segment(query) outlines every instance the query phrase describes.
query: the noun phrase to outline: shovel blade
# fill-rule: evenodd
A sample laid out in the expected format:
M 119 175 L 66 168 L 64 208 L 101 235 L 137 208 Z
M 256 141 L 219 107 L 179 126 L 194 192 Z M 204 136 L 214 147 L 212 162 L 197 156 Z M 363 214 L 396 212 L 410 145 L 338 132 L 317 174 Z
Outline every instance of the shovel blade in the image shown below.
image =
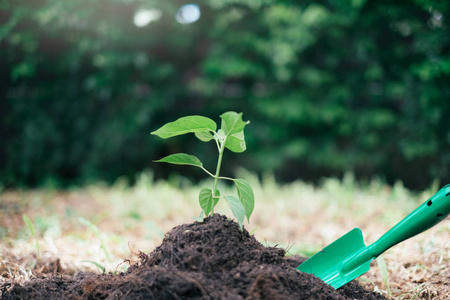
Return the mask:
M 368 271 L 370 268 L 371 259 L 362 263 L 357 267 L 346 273 L 342 269 L 343 263 L 348 259 L 355 256 L 363 251 L 366 247 L 364 243 L 362 232 L 359 228 L 355 228 L 343 236 L 324 248 L 299 266 L 297 270 L 314 275 L 322 279 L 326 283 L 336 289 L 344 285 L 352 280 Z

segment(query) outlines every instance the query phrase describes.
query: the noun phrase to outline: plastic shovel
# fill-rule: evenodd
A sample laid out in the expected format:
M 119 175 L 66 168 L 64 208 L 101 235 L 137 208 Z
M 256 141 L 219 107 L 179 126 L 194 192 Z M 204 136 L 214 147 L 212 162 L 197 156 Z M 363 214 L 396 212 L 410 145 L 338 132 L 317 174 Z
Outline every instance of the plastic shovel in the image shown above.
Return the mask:
M 358 227 L 352 230 L 317 253 L 309 259 L 300 265 L 297 269 L 303 272 L 313 274 L 321 279 L 326 283 L 337 289 L 366 272 L 370 269 L 370 262 L 384 252 L 393 246 L 430 228 L 446 218 L 450 212 L 450 184 L 444 187 L 433 196 L 403 219 L 375 242 L 369 246 L 365 246 L 361 230 Z

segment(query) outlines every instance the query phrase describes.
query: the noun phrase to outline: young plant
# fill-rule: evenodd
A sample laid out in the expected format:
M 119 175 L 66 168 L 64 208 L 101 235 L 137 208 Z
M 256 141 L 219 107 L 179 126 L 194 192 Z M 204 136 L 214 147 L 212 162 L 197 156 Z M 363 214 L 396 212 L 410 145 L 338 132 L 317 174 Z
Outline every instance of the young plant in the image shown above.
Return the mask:
M 246 146 L 244 132 L 244 128 L 250 121 L 242 121 L 242 113 L 230 112 L 225 112 L 220 116 L 221 120 L 221 128 L 217 131 L 217 124 L 212 120 L 206 117 L 200 116 L 191 116 L 183 117 L 173 122 L 168 123 L 152 133 L 164 139 L 184 134 L 193 133 L 200 141 L 204 142 L 215 141 L 218 152 L 218 157 L 216 169 L 214 174 L 208 171 L 197 157 L 193 155 L 182 153 L 173 154 L 156 161 L 180 165 L 189 165 L 201 168 L 205 172 L 214 179 L 212 188 L 203 188 L 199 194 L 199 203 L 202 210 L 201 219 L 203 215 L 209 216 L 214 214 L 214 209 L 220 198 L 224 198 L 230 207 L 242 231 L 245 216 L 249 220 L 254 208 L 254 196 L 253 191 L 249 183 L 243 179 L 237 179 L 220 176 L 220 171 L 225 148 L 236 153 L 240 153 L 246 150 Z M 217 188 L 219 179 L 228 180 L 233 182 L 237 191 L 237 197 L 233 196 L 226 196 L 222 197 L 220 192 Z

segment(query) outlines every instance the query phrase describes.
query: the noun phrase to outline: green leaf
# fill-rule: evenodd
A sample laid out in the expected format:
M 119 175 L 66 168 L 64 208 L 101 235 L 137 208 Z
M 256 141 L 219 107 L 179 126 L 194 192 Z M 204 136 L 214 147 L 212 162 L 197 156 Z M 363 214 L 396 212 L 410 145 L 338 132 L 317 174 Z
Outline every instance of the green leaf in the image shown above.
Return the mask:
M 200 116 L 188 116 L 180 118 L 173 122 L 168 123 L 163 126 L 157 130 L 151 133 L 165 139 L 175 136 L 190 133 L 215 131 L 217 127 L 216 123 L 212 120 L 206 117 Z
M 245 217 L 245 210 L 243 205 L 239 199 L 233 196 L 225 196 L 225 198 L 229 205 L 240 227 L 241 231 L 243 230 L 243 224 Z
M 214 199 L 214 204 L 213 201 L 212 190 L 208 188 L 204 188 L 200 191 L 199 196 L 199 202 L 201 207 L 205 213 L 207 217 L 213 210 L 218 201 L 220 196 L 220 192 L 216 189 L 216 196 Z
M 200 140 L 204 142 L 208 142 L 214 138 L 214 137 L 209 131 L 205 131 L 203 132 L 195 132 L 195 136 Z
M 221 129 L 223 130 L 226 136 L 229 136 L 239 132 L 243 130 L 246 125 L 249 124 L 249 121 L 245 122 L 242 119 L 242 113 L 238 113 L 230 111 L 230 112 L 223 113 L 220 117 L 221 117 L 222 121 Z
M 225 144 L 225 147 L 232 151 L 236 153 L 244 152 L 246 150 L 246 146 L 245 139 L 243 131 L 234 134 L 228 137 Z
M 194 217 L 193 219 L 198 222 L 201 223 L 203 223 L 204 219 L 204 212 L 202 209 L 200 216 L 198 217 Z
M 195 156 L 189 154 L 181 153 L 176 153 L 178 154 L 173 154 L 165 157 L 159 160 L 154 161 L 157 162 L 162 162 L 174 164 L 179 165 L 189 165 L 196 166 L 202 168 L 203 168 L 203 165 L 201 161 Z
M 236 186 L 239 200 L 240 200 L 244 207 L 246 216 L 248 221 L 253 211 L 254 207 L 254 194 L 252 189 L 250 185 L 246 180 L 242 179 L 235 179 L 234 182 Z
M 219 129 L 216 134 L 216 136 L 217 140 L 221 143 L 223 143 L 224 140 L 225 142 L 226 136 L 226 135 L 222 129 Z

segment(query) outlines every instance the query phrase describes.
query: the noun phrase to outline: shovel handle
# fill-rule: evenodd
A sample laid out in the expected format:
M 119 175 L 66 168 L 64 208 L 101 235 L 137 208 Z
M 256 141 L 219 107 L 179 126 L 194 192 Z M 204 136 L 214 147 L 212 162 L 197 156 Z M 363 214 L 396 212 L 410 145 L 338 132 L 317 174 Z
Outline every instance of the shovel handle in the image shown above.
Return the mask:
M 387 250 L 395 245 L 420 233 L 432 227 L 447 217 L 450 213 L 450 184 L 448 184 L 399 222 L 375 242 L 367 247 L 362 252 L 346 261 L 343 266 L 344 272 L 349 271 L 369 260 L 374 259 Z

